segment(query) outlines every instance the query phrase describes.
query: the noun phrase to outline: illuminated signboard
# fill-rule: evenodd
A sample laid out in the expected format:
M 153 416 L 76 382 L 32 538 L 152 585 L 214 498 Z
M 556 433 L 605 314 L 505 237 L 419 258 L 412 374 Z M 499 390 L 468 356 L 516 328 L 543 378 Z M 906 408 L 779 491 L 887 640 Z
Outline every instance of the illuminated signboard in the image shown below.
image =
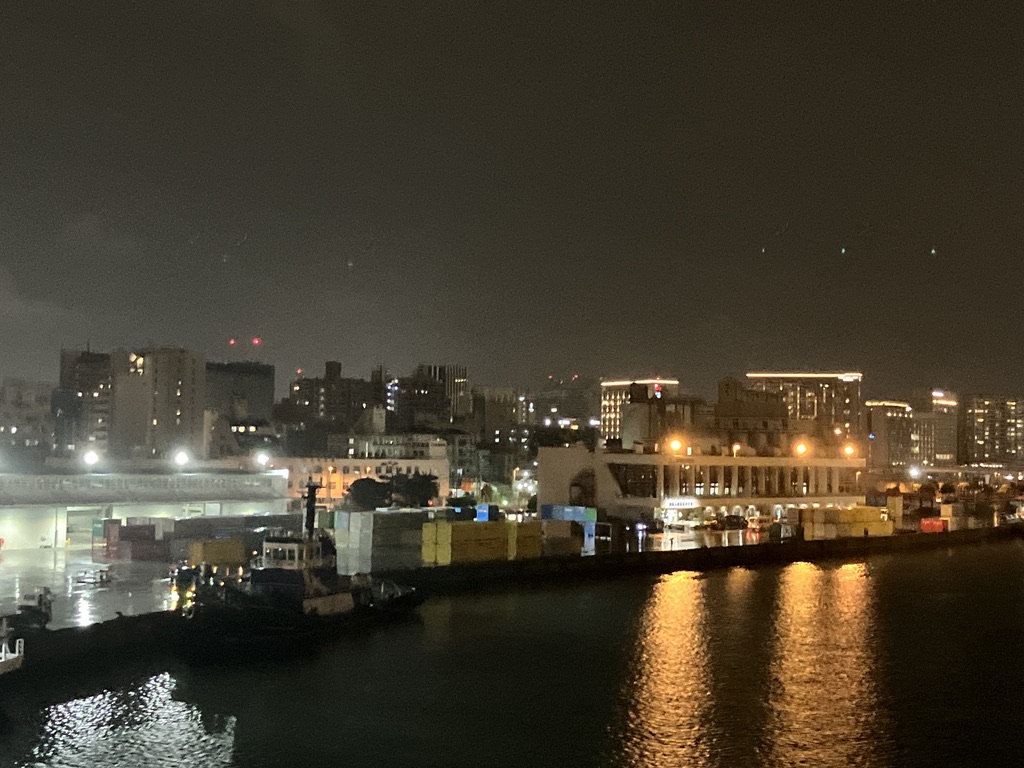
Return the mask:
M 667 509 L 689 509 L 698 507 L 698 501 L 696 497 L 670 497 L 663 500 L 661 506 Z

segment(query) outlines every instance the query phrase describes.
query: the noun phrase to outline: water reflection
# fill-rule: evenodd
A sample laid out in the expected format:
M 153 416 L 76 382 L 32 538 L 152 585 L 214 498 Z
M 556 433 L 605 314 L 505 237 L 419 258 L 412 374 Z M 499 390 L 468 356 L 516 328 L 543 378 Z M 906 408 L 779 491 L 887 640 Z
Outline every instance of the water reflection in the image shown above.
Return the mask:
M 214 766 L 230 764 L 234 737 L 234 718 L 229 718 L 219 728 L 209 729 L 197 707 L 172 699 L 175 680 L 170 674 L 165 673 L 145 680 L 141 683 L 52 706 L 43 711 L 41 732 L 31 756 L 34 765 L 70 767 L 104 765 L 193 765 Z
M 703 736 L 702 724 L 710 704 L 708 697 L 708 647 L 701 624 L 704 613 L 705 581 L 696 573 L 681 572 L 662 578 L 655 587 L 638 630 L 638 648 L 624 689 L 628 702 L 622 732 L 615 737 L 621 752 L 613 757 L 613 762 L 636 767 L 676 764 L 681 754 L 687 755 L 687 764 L 706 765 L 709 751 Z
M 873 647 L 877 640 L 873 617 L 871 584 L 865 564 L 851 564 L 823 569 L 807 563 L 796 563 L 784 568 L 781 583 L 777 654 L 773 670 L 775 681 L 770 705 L 774 716 L 770 764 L 789 765 L 804 762 L 819 766 L 875 765 L 877 756 L 872 752 L 885 741 L 878 702 L 878 672 Z

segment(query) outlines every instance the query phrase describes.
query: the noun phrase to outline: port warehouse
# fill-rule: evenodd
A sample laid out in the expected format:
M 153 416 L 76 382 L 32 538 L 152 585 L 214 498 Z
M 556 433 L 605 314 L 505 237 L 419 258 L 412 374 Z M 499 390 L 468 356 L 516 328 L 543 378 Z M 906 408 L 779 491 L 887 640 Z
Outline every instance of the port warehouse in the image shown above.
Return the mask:
M 286 473 L 222 471 L 147 473 L 0 475 L 0 537 L 6 550 L 108 544 L 108 556 L 123 558 L 133 547 L 110 549 L 111 540 L 127 542 L 147 538 L 163 539 L 177 525 L 179 538 L 210 539 L 236 536 L 245 541 L 245 552 L 253 539 L 241 530 L 264 526 L 299 527 L 299 515 L 291 515 Z M 334 527 L 339 550 L 339 568 L 354 573 L 511 559 L 589 554 L 594 552 L 594 524 L 598 518 L 597 508 L 544 503 L 540 520 L 518 522 L 499 520 L 495 506 L 482 516 L 475 509 L 467 512 L 478 519 L 462 520 L 466 512 L 444 509 L 331 514 L 319 521 L 325 527 Z M 889 535 L 900 526 L 894 511 L 864 506 L 862 499 L 848 494 L 842 500 L 830 497 L 836 507 L 794 509 L 795 498 L 789 498 L 781 517 L 801 526 L 804 539 Z M 164 550 L 174 559 L 188 550 L 186 546 Z M 113 534 L 106 520 L 129 524 Z M 950 519 L 943 530 L 954 530 L 957 520 Z
M 178 520 L 190 518 L 286 515 L 288 511 L 287 477 L 284 473 L 211 471 L 207 472 L 80 474 L 0 474 L 0 537 L 3 549 L 34 549 L 67 546 L 89 546 L 104 537 L 102 520 L 117 519 L 126 522 L 135 519 Z

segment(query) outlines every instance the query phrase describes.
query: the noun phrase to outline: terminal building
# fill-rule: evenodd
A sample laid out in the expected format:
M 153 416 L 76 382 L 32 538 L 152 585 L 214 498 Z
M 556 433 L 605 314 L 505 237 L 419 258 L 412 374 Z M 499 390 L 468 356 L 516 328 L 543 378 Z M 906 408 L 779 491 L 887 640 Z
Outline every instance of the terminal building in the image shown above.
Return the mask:
M 0 474 L 0 550 L 91 546 L 94 535 L 102 539 L 102 520 L 115 518 L 125 522 L 130 518 L 161 518 L 178 519 L 208 516 L 282 515 L 287 512 L 288 476 L 282 471 L 245 472 L 236 471 L 145 472 L 127 470 L 123 472 L 101 473 Z
M 716 515 L 776 518 L 789 508 L 847 508 L 865 504 L 865 496 L 857 491 L 859 476 L 865 468 L 864 459 L 854 456 L 816 457 L 806 448 L 787 456 L 732 455 L 687 455 L 684 445 L 678 453 L 669 446 L 651 453 L 590 451 L 583 446 L 540 448 L 538 456 L 538 505 L 555 504 L 595 506 L 612 516 L 627 519 L 655 518 L 672 522 L 682 513 L 698 513 L 705 517 Z
M 624 396 L 616 401 L 619 438 L 592 452 L 584 446 L 540 448 L 538 455 L 538 504 L 597 506 L 610 516 L 627 519 L 658 518 L 668 521 L 724 515 L 779 518 L 788 508 L 846 508 L 863 504 L 866 498 L 857 489 L 866 464 L 860 444 L 831 427 L 822 429 L 821 413 L 800 411 L 795 417 L 787 393 L 755 386 L 746 389 L 737 379 L 727 378 L 719 382 L 718 401 L 712 405 L 695 398 L 654 389 L 650 382 L 624 382 Z

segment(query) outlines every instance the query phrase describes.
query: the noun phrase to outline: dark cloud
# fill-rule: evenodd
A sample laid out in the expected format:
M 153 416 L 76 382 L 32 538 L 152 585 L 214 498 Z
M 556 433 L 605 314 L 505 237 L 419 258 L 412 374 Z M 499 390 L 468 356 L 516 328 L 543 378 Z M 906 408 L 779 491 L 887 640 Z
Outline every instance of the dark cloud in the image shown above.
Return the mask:
M 381 360 L 401 371 L 422 359 L 462 360 L 484 382 L 524 382 L 556 369 L 587 373 L 672 372 L 706 390 L 717 377 L 756 364 L 864 368 L 871 394 L 900 394 L 917 382 L 1013 391 L 1018 385 L 1004 355 L 1024 343 L 1011 295 L 991 290 L 1006 283 L 1022 240 L 1018 87 L 1024 68 L 1017 32 L 1024 13 L 1008 3 L 858 4 L 849 6 L 686 4 L 307 3 L 25 4 L 6 9 L 0 29 L 0 101 L 0 253 L 8 278 L 0 319 L 55 306 L 37 326 L 19 319 L 17 348 L 7 340 L 0 373 L 56 372 L 58 343 L 182 343 L 215 357 L 228 354 L 227 337 L 261 335 L 266 356 L 285 370 L 337 357 L 355 375 Z

